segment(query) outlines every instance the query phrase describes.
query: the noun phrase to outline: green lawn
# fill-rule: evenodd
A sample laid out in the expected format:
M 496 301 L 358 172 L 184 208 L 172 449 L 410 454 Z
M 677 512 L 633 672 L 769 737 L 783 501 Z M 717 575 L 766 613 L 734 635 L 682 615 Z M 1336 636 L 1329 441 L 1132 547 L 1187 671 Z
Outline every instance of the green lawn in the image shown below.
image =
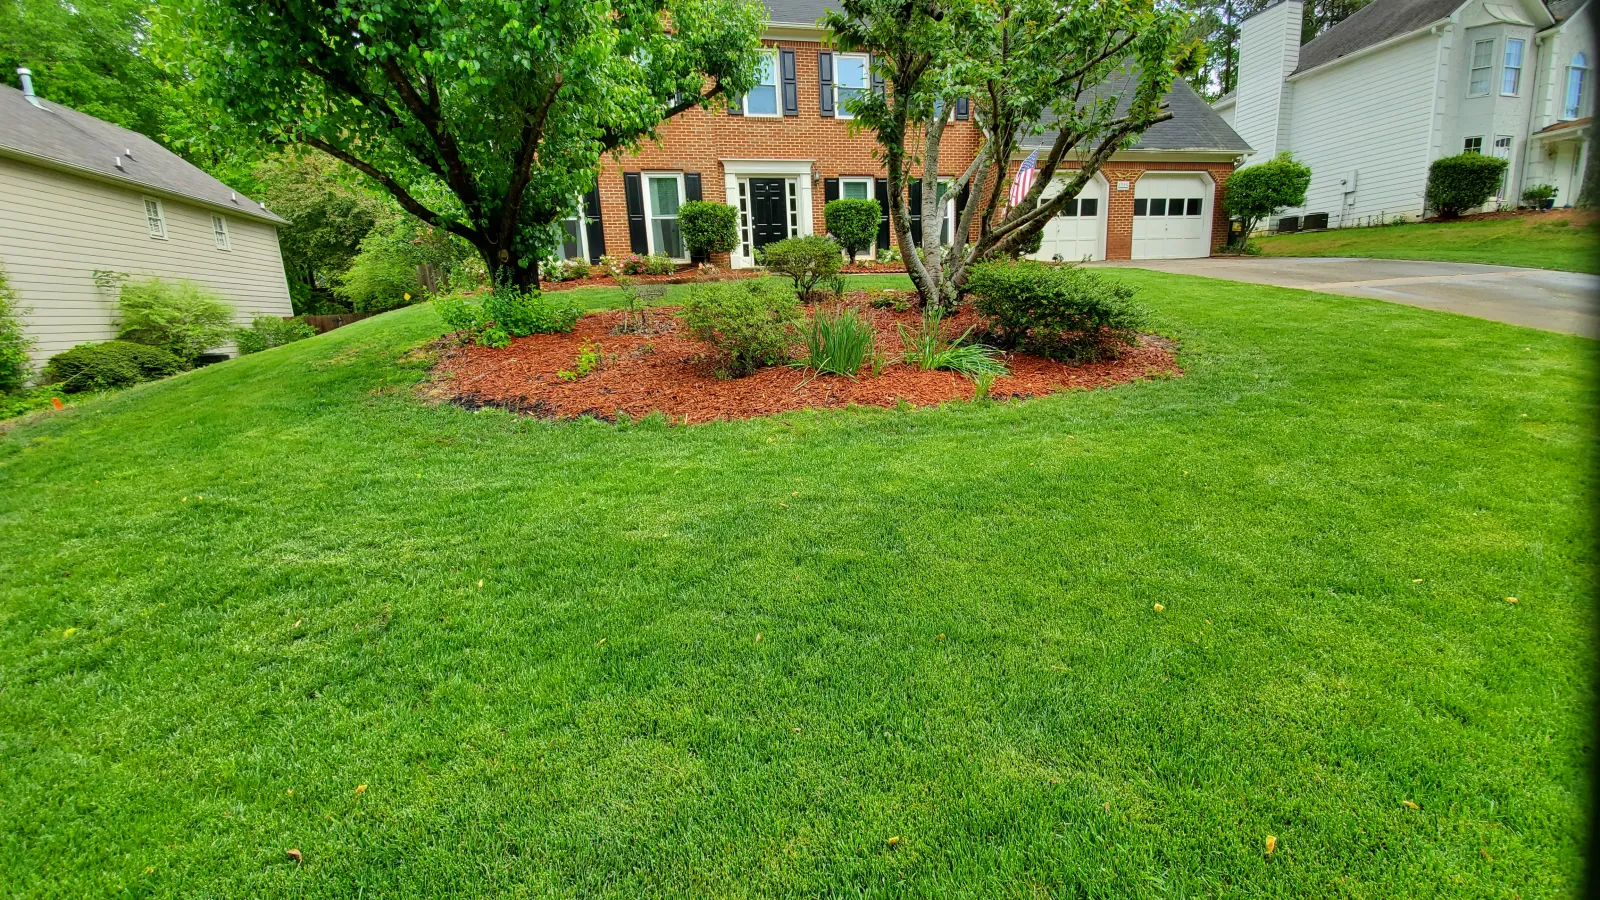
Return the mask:
M 1581 339 L 1361 299 L 1125 270 L 1182 350 L 1185 377 L 1005 404 L 824 412 L 695 427 L 548 422 L 421 403 L 411 391 L 426 370 L 410 351 L 441 331 L 428 307 L 406 309 L 12 428 L 0 438 L 0 877 L 4 897 L 1515 897 L 1576 896 L 1592 743 L 1592 486 L 1596 345 Z
M 1330 231 L 1262 237 L 1252 241 L 1266 256 L 1343 256 L 1464 262 L 1600 273 L 1600 226 L 1581 226 L 1578 214 L 1553 213 L 1544 216 L 1340 229 Z

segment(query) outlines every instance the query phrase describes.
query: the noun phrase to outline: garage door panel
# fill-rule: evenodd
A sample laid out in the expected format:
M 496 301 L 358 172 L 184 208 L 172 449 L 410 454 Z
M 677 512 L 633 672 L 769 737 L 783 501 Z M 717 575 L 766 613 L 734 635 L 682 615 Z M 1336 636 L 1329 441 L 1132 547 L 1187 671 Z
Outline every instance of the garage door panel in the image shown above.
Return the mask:
M 1097 176 L 1090 180 L 1072 201 L 1046 224 L 1042 232 L 1041 249 L 1033 255 L 1035 259 L 1044 260 L 1080 261 L 1084 259 L 1098 260 L 1104 258 L 1104 239 L 1106 228 L 1106 186 Z M 1058 195 L 1061 189 L 1059 181 L 1046 190 L 1044 197 L 1048 199 Z
M 1175 175 L 1147 173 L 1136 182 L 1132 250 L 1132 258 L 1139 259 L 1192 258 L 1209 256 L 1211 247 L 1211 226 L 1210 203 L 1212 192 L 1211 181 L 1202 175 L 1192 174 Z

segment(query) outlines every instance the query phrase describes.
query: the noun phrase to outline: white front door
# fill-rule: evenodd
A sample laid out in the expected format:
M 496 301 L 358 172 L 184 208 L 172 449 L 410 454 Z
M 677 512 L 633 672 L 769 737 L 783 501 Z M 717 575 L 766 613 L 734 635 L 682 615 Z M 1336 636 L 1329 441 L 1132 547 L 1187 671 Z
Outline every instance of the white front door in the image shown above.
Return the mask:
M 1106 184 L 1103 178 L 1097 173 L 1063 211 L 1049 221 L 1043 229 L 1041 249 L 1033 258 L 1046 261 L 1073 262 L 1104 259 L 1104 241 L 1106 233 Z M 1043 196 L 1048 199 L 1060 193 L 1061 179 L 1047 188 Z
M 1198 173 L 1165 173 L 1147 172 L 1135 183 L 1135 205 L 1132 235 L 1132 259 L 1166 259 L 1207 257 L 1211 253 L 1212 182 L 1208 176 Z

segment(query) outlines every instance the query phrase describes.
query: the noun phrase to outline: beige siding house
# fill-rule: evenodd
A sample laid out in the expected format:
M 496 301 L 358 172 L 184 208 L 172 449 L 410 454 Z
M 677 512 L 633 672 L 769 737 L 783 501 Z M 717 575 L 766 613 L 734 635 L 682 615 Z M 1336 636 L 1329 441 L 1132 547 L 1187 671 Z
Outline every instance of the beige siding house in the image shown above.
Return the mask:
M 276 229 L 287 222 L 168 151 L 149 138 L 9 87 L 0 86 L 0 262 L 27 312 L 24 322 L 35 341 L 35 365 L 80 343 L 107 340 L 115 337 L 115 288 L 96 272 L 190 280 L 204 285 L 234 305 L 241 325 L 260 315 L 285 316 L 293 314 Z

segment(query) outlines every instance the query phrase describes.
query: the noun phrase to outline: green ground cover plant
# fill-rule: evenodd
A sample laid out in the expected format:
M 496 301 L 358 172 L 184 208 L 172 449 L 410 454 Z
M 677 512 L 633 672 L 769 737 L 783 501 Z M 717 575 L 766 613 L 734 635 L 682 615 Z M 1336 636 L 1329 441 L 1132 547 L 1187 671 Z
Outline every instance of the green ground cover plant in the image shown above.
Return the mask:
M 1023 401 L 798 413 L 710 425 L 558 423 L 419 400 L 428 347 L 445 329 L 430 306 L 416 306 L 18 424 L 0 433 L 0 882 L 11 897 L 344 897 L 1577 897 L 1593 754 L 1595 344 L 1587 340 L 1364 299 L 1124 270 L 1150 309 L 1149 329 L 1179 340 L 1183 376 Z

